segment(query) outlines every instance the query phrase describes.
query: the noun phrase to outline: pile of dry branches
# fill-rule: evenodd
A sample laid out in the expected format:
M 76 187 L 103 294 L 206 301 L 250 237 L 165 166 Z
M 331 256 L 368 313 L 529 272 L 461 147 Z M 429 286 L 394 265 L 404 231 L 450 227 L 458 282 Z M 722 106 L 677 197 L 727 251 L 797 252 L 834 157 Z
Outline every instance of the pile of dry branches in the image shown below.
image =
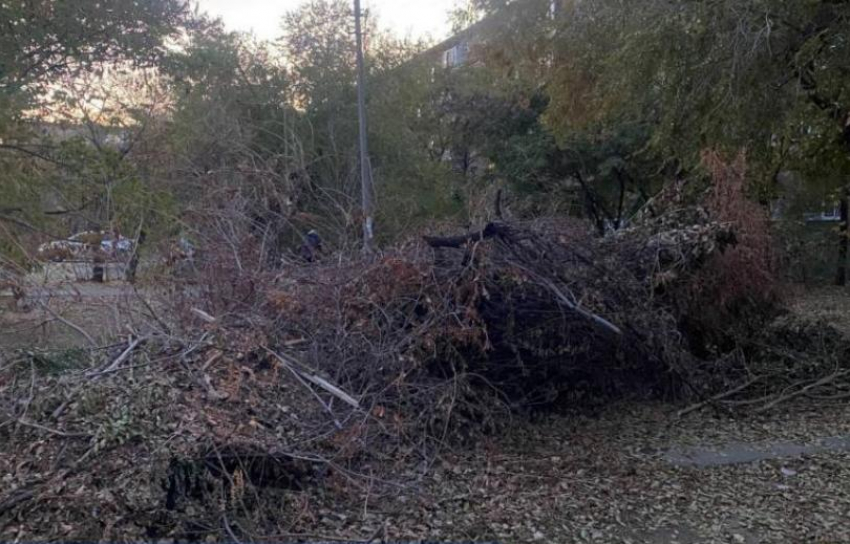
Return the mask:
M 478 231 L 420 238 L 377 255 L 344 252 L 273 267 L 267 230 L 259 237 L 249 214 L 224 208 L 210 218 L 195 277 L 148 290 L 153 299 L 142 301 L 150 322 L 121 343 L 70 353 L 22 352 L 0 364 L 0 463 L 0 540 L 63 538 L 62 527 L 72 527 L 74 539 L 187 539 L 272 540 L 306 536 L 299 532 L 315 523 L 311 494 L 333 494 L 335 501 L 390 492 L 428 470 L 441 447 L 497 429 L 507 416 L 622 397 L 671 397 L 691 403 L 688 414 L 703 408 L 769 410 L 795 399 L 840 400 L 850 396 L 850 341 L 827 326 L 780 313 L 773 304 L 764 221 L 741 228 L 742 207 L 727 204 L 740 197 L 742 168 L 716 166 L 737 193 L 706 207 L 686 203 L 679 185 L 670 185 L 628 229 L 600 239 L 581 221 L 560 219 L 488 224 Z M 740 297 L 719 298 L 752 262 L 766 266 L 749 274 Z
M 762 339 L 785 358 L 759 358 L 751 345 L 707 360 L 693 356 L 682 328 L 681 292 L 736 239 L 728 225 L 711 221 L 707 213 L 690 211 L 685 225 L 671 216 L 657 217 L 616 236 L 595 238 L 583 223 L 567 220 L 488 224 L 480 231 L 418 240 L 378 255 L 349 255 L 255 272 L 256 245 L 228 244 L 223 252 L 237 256 L 228 265 L 222 256 L 201 272 L 219 276 L 218 281 L 173 288 L 166 301 L 151 302 L 152 324 L 126 341 L 73 356 L 24 352 L 0 366 L 0 440 L 9 445 L 0 453 L 0 472 L 8 474 L 0 491 L 0 538 L 60 537 L 62 524 L 73 521 L 74 538 L 168 538 L 281 539 L 311 525 L 310 493 L 335 493 L 340 497 L 379 495 L 427 470 L 441 446 L 497 428 L 504 415 L 610 397 L 671 395 L 695 400 L 694 408 L 748 406 L 768 409 L 789 398 L 846 395 L 848 372 L 838 359 L 798 361 L 809 347 L 809 331 L 796 336 L 800 346 Z M 847 354 L 847 343 L 834 338 L 823 353 Z
M 499 410 L 513 412 L 557 404 L 577 395 L 653 394 L 687 387 L 688 354 L 677 325 L 677 317 L 664 294 L 665 287 L 687 280 L 689 272 L 734 240 L 727 229 L 711 221 L 682 230 L 634 231 L 612 239 L 597 239 L 580 223 L 569 221 L 543 221 L 525 224 L 490 223 L 481 231 L 456 236 L 430 237 L 375 258 L 284 269 L 270 295 L 270 319 L 264 333 L 274 353 L 288 355 L 358 401 L 360 408 L 394 422 L 404 434 L 441 439 L 467 422 L 474 428 L 486 427 Z

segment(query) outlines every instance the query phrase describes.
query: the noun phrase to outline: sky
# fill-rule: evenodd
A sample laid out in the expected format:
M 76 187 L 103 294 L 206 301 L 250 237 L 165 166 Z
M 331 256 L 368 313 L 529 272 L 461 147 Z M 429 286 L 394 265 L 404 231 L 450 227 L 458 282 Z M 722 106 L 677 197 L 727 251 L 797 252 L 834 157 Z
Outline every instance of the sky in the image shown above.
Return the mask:
M 447 21 L 450 9 L 455 6 L 457 0 L 361 0 L 362 7 L 378 15 L 381 26 L 390 28 L 399 36 L 425 37 L 429 35 L 436 40 L 447 37 L 449 29 Z M 251 31 L 261 39 L 274 39 L 280 36 L 280 21 L 283 14 L 297 7 L 304 0 L 198 0 L 201 10 L 215 16 L 221 17 L 227 27 L 232 30 Z

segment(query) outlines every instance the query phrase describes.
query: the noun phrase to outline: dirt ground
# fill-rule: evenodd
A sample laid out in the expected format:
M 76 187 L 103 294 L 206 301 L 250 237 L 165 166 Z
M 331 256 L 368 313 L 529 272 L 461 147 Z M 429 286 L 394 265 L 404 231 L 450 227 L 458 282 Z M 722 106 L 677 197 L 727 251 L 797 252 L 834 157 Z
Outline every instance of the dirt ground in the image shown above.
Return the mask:
M 139 326 L 145 309 L 137 293 L 130 285 L 123 283 L 102 284 L 91 282 L 75 282 L 28 289 L 26 299 L 18 304 L 9 293 L 0 293 L 0 354 L 18 349 L 36 348 L 43 349 L 65 349 L 107 344 L 115 339 L 127 335 L 129 328 Z
M 645 543 L 653 544 L 768 543 L 809 542 L 827 544 L 850 542 L 850 454 L 844 451 L 772 457 L 753 462 L 695 466 L 683 465 L 670 457 L 670 451 L 693 447 L 707 451 L 721 451 L 726 444 L 814 443 L 825 437 L 850 436 L 850 406 L 808 409 L 804 405 L 771 417 L 739 419 L 691 416 L 678 421 L 674 407 L 661 404 L 623 404 L 610 407 L 597 414 L 561 414 L 530 424 L 520 421 L 505 433 L 467 449 L 454 449 L 390 492 L 370 488 L 367 476 L 360 481 L 361 496 L 337 493 L 325 487 L 286 491 L 279 510 L 292 532 L 272 535 L 239 535 L 239 541 L 315 542 L 356 542 Z M 120 529 L 104 528 L 111 541 L 139 540 L 145 536 L 145 526 L 132 527 L 133 512 L 127 512 Z M 33 541 L 32 533 L 18 533 L 18 522 L 0 518 L 0 541 Z M 117 476 L 115 484 L 106 473 L 99 489 L 80 489 L 80 502 L 92 493 L 123 493 L 124 476 Z M 63 523 L 65 537 L 72 540 L 81 536 L 72 520 Z M 15 469 L 0 458 L 0 467 L 9 471 L 2 481 L 13 482 Z M 148 476 L 128 467 L 128 473 L 149 487 Z M 22 514 L 26 516 L 44 515 L 41 505 L 34 505 Z M 226 512 L 222 519 L 237 531 L 239 521 L 228 522 Z M 180 538 L 157 537 L 160 542 L 184 541 Z M 147 512 L 137 512 L 141 524 L 148 516 Z M 115 508 L 121 510 L 122 499 L 116 498 Z M 51 527 L 49 534 L 63 533 Z
M 850 454 L 841 452 L 764 459 L 758 462 L 709 466 L 680 466 L 664 453 L 688 445 L 715 451 L 731 443 L 811 442 L 820 437 L 850 434 L 850 408 L 841 407 L 742 420 L 693 417 L 678 422 L 671 407 L 660 405 L 624 405 L 610 408 L 596 416 L 563 416 L 550 419 L 488 443 L 471 452 L 446 457 L 429 482 L 430 497 L 418 500 L 414 509 L 399 497 L 396 514 L 382 522 L 405 530 L 390 533 L 407 539 L 428 535 L 440 539 L 461 538 L 505 542 L 737 543 L 850 542 Z

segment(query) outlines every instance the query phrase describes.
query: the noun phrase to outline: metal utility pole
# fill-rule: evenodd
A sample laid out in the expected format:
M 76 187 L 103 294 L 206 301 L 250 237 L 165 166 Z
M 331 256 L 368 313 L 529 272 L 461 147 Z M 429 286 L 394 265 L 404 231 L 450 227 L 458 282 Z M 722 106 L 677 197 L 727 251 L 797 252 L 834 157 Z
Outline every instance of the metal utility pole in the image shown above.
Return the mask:
M 850 250 L 850 232 L 848 226 L 850 211 L 850 185 L 841 188 L 840 196 L 840 223 L 839 232 L 841 237 L 839 243 L 839 258 L 838 271 L 836 281 L 836 285 L 844 287 L 848 284 L 848 253 Z
M 368 149 L 367 122 L 365 103 L 366 99 L 365 76 L 360 0 L 354 0 L 356 44 L 358 109 L 359 123 L 359 137 L 361 178 L 364 249 L 369 252 L 372 248 L 374 233 L 374 224 L 372 194 L 373 196 L 372 180 Z

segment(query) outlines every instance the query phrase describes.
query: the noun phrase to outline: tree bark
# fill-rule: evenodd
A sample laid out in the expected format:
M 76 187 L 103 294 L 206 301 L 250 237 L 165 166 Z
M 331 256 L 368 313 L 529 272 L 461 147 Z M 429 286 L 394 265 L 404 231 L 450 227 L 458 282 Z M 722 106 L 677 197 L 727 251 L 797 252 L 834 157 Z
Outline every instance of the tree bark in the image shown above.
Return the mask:
M 614 224 L 615 230 L 619 230 L 622 226 L 624 215 L 624 210 L 627 182 L 626 184 L 626 179 L 622 171 L 618 168 L 616 172 L 619 183 L 620 189 L 617 212 L 617 215 Z
M 602 202 L 601 199 L 589 185 L 579 171 L 575 171 L 574 176 L 581 186 L 585 199 L 585 205 L 587 214 L 595 226 L 599 236 L 604 236 L 606 232 L 606 220 L 613 224 L 613 218 Z
M 125 276 L 126 281 L 130 283 L 135 283 L 136 279 L 140 256 L 139 255 L 140 250 L 146 239 L 146 232 L 141 229 L 133 248 L 133 253 L 127 265 Z
M 840 235 L 838 253 L 838 264 L 836 281 L 836 285 L 841 286 L 847 286 L 848 249 L 850 248 L 850 231 L 848 231 L 848 210 L 850 207 L 850 186 L 846 186 L 842 191 L 840 206 Z

